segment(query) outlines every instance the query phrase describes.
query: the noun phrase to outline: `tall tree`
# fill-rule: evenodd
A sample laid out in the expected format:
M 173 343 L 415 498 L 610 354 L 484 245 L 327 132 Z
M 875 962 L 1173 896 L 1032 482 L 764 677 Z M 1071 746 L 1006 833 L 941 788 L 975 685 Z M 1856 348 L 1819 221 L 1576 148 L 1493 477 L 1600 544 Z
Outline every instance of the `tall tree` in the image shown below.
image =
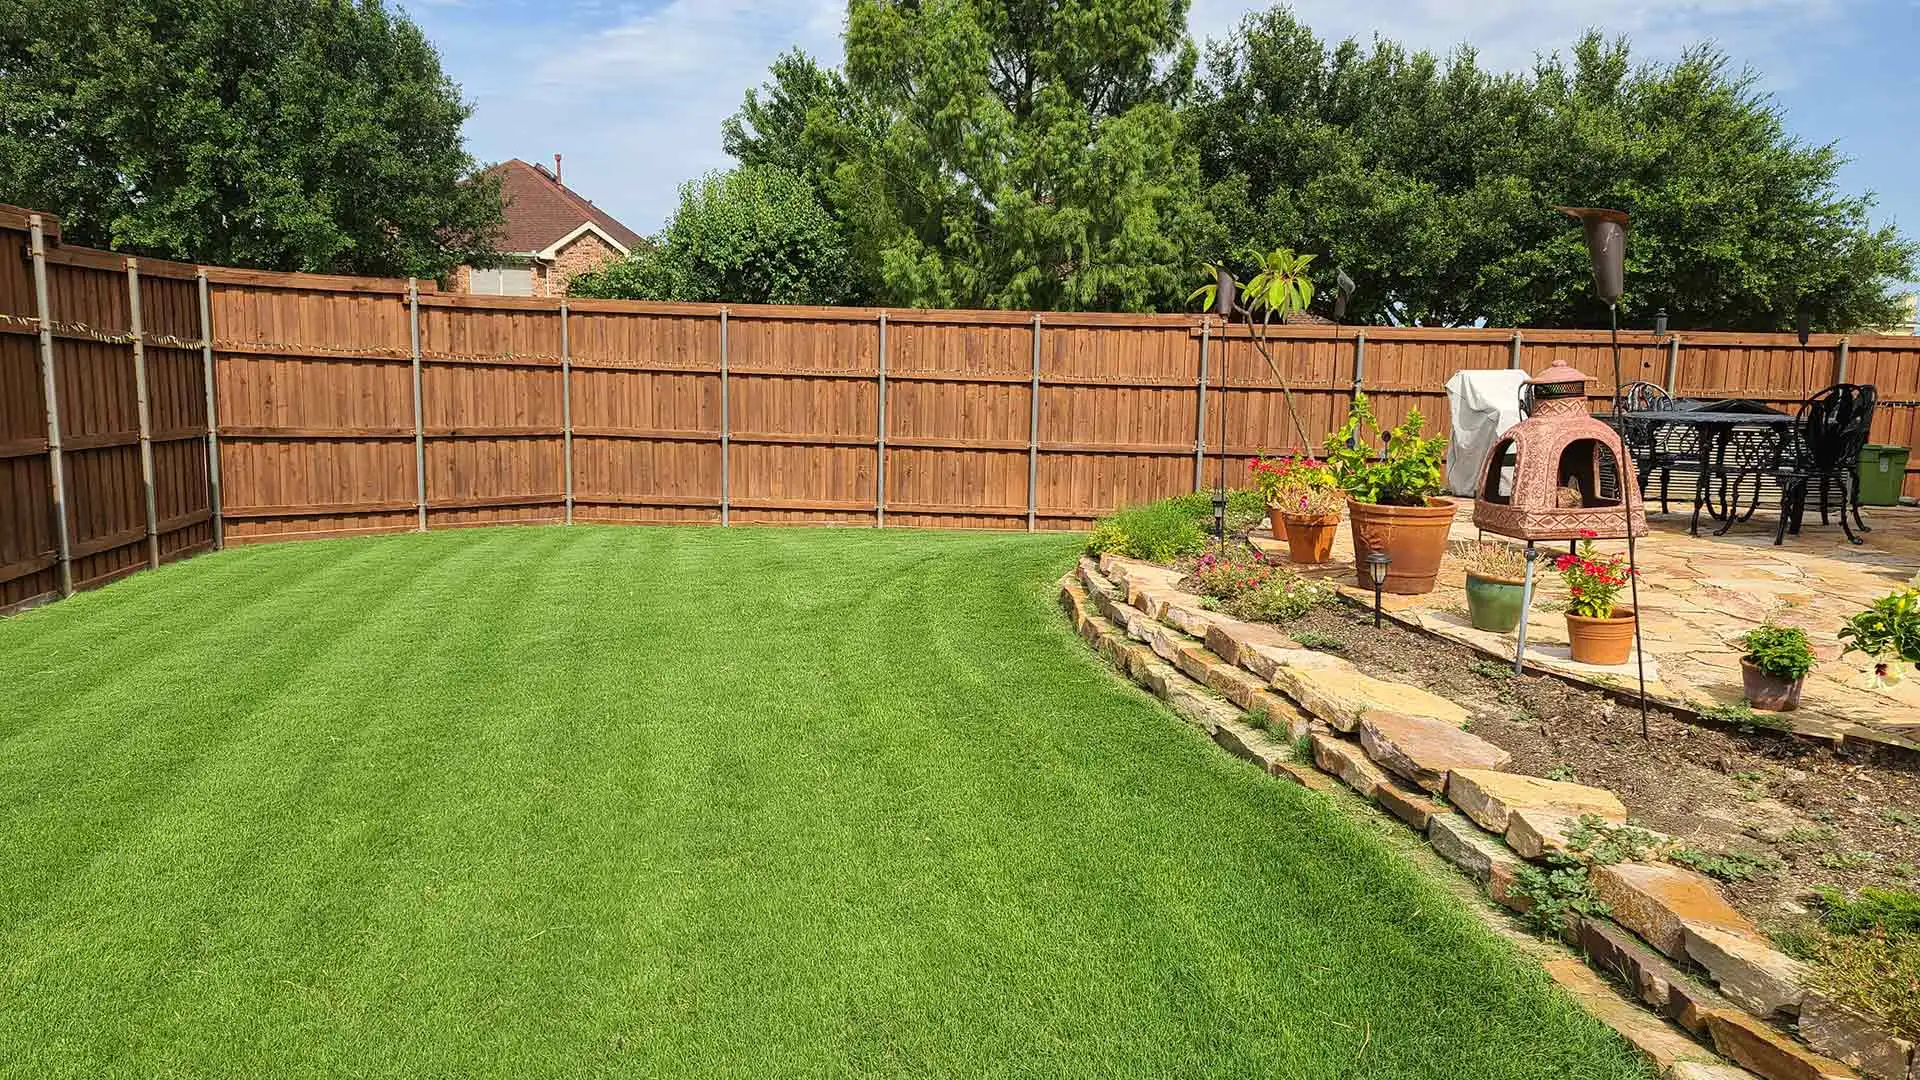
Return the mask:
M 1625 319 L 1643 323 L 1665 307 L 1676 327 L 1845 330 L 1889 320 L 1892 285 L 1914 275 L 1916 247 L 1868 220 L 1873 200 L 1838 192 L 1836 148 L 1804 145 L 1787 133 L 1777 106 L 1711 48 L 1695 49 L 1673 64 L 1634 66 L 1626 44 L 1588 34 L 1565 57 L 1547 57 L 1525 76 L 1489 73 L 1465 47 L 1442 59 L 1388 42 L 1323 44 L 1284 7 L 1248 16 L 1223 40 L 1209 44 L 1207 71 L 1186 118 L 1228 237 L 1226 252 L 1283 245 L 1325 253 L 1321 274 L 1344 266 L 1361 284 L 1354 307 L 1361 315 L 1427 324 L 1596 325 L 1606 320 L 1585 286 L 1579 233 L 1551 208 L 1556 204 L 1609 205 L 1632 213 Z
M 66 235 L 80 242 L 157 256 L 269 269 L 434 276 L 462 262 L 484 260 L 503 217 L 497 183 L 479 175 L 462 142 L 461 127 L 469 112 L 419 27 L 378 0 L 46 0 L 0 7 L 0 199 L 59 214 Z
M 618 263 L 574 279 L 568 293 L 578 296 L 675 301 L 798 304 L 845 304 L 852 289 L 843 232 L 799 174 L 777 165 L 747 165 L 727 173 L 712 173 L 683 187 L 678 210 L 653 244 Z
M 1195 55 L 1185 35 L 1186 0 L 853 0 L 849 12 L 844 75 L 824 71 L 803 56 L 782 58 L 769 85 L 727 126 L 728 145 L 743 161 L 780 163 L 815 183 L 845 230 L 874 298 L 909 305 L 1138 310 L 1177 304 L 1209 220 L 1199 205 L 1198 158 L 1182 144 L 1175 106 L 1191 83 Z

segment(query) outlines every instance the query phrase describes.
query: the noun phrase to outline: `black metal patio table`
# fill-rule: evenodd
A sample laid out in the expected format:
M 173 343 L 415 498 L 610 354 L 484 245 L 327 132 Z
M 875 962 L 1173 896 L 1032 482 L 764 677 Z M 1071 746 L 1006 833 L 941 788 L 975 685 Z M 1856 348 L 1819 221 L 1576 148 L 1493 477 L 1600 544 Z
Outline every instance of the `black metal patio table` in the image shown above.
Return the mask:
M 1627 411 L 1616 414 L 1620 420 L 1646 426 L 1647 431 L 1663 425 L 1678 425 L 1697 429 L 1701 454 L 1690 532 L 1697 537 L 1702 507 L 1723 524 L 1713 534 L 1724 535 L 1735 523 L 1750 520 L 1759 503 L 1759 477 L 1771 473 L 1779 460 L 1785 437 L 1789 436 L 1798 418 L 1784 413 L 1720 408 L 1723 403 L 1713 402 L 1701 407 Z M 1753 476 L 1753 503 L 1742 515 L 1738 510 L 1741 483 Z M 1718 506 L 1714 501 L 1714 482 L 1718 480 Z

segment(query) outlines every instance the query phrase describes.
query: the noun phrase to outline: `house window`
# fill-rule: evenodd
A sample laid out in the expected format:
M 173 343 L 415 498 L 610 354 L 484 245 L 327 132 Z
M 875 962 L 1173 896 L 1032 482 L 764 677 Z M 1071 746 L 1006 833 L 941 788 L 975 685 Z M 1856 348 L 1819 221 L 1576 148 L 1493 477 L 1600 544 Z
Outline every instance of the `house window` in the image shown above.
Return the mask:
M 478 295 L 533 296 L 533 276 L 531 268 L 521 267 L 503 267 L 486 269 L 472 269 L 470 276 L 470 293 Z

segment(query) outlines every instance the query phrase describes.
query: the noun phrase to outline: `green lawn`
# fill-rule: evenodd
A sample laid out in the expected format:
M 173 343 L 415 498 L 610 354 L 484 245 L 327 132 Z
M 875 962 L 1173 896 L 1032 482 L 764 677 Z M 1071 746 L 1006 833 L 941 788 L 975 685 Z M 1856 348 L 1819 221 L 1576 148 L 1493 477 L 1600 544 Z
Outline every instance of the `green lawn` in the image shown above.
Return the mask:
M 1072 538 L 810 529 L 500 528 L 241 549 L 177 564 L 0 624 L 0 1076 L 49 1077 L 1619 1077 L 1639 1074 L 1632 1054 L 1386 844 L 1318 797 L 1231 760 L 1154 701 L 1114 678 L 1058 618 L 1052 587 L 1076 546 Z

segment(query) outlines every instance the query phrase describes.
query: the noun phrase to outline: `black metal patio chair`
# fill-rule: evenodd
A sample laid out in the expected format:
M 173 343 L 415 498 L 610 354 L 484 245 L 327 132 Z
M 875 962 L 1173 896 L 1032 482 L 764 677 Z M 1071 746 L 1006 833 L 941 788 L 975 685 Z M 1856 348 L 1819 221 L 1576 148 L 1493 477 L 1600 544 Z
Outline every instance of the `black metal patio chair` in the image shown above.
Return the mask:
M 1858 461 L 1869 435 L 1878 390 L 1873 385 L 1835 384 L 1810 397 L 1801 407 L 1799 418 L 1784 442 L 1775 474 L 1781 489 L 1780 518 L 1774 543 L 1780 545 L 1788 531 L 1799 534 L 1810 488 L 1818 489 L 1822 525 L 1829 524 L 1830 496 L 1837 487 L 1841 497 L 1838 510 L 1842 529 L 1850 543 L 1863 543 L 1853 530 L 1871 531 L 1860 515 Z
M 1642 420 L 1622 420 L 1621 432 L 1635 465 L 1641 497 L 1644 503 L 1648 486 L 1656 470 L 1660 475 L 1659 499 L 1662 513 L 1667 513 L 1671 475 L 1675 467 L 1698 467 L 1700 455 L 1696 432 L 1689 428 Z M 1625 412 L 1668 411 L 1674 409 L 1674 399 L 1665 389 L 1655 384 L 1641 381 L 1627 384 L 1615 398 L 1616 415 Z

